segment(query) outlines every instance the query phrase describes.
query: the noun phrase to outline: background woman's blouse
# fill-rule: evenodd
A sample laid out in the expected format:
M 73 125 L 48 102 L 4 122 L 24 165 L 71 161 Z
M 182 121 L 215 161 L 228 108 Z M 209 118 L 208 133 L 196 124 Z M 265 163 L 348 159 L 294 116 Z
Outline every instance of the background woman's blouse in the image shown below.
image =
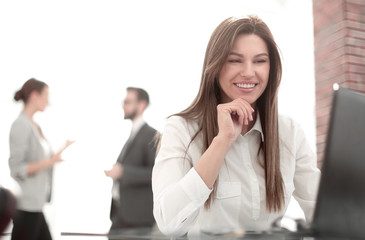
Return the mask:
M 264 168 L 259 164 L 263 162 L 262 152 L 258 155 L 259 145 L 264 139 L 259 117 L 252 129 L 243 136 L 240 135 L 227 154 L 219 174 L 217 193 L 209 210 L 204 209 L 204 204 L 211 192 L 197 173 L 193 167 L 203 153 L 202 139 L 200 134 L 189 146 L 192 137 L 198 129 L 196 122 L 186 120 L 176 115 L 167 119 L 162 137 L 161 147 L 157 156 L 153 170 L 152 183 L 154 198 L 154 215 L 159 228 L 165 235 L 181 236 L 191 230 L 194 225 L 198 223 L 200 231 L 214 233 L 231 231 L 236 229 L 255 230 L 263 230 L 268 229 L 273 221 L 284 215 L 292 195 L 294 196 L 303 210 L 307 220 L 311 220 L 314 208 L 320 176 L 320 172 L 317 166 L 316 157 L 305 138 L 305 134 L 298 124 L 288 117 L 279 116 L 279 127 L 281 171 L 285 187 L 285 205 L 280 212 L 267 212 L 266 207 L 266 198 Z

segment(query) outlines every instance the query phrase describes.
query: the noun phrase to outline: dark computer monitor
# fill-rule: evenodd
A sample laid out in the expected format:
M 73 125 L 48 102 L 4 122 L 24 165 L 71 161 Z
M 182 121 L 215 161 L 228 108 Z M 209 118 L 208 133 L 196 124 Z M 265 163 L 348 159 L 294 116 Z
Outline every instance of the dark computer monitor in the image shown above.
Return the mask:
M 316 208 L 312 224 L 312 229 L 321 236 L 355 238 L 365 238 L 365 95 L 345 88 L 340 88 L 334 92 L 330 121 L 326 143 L 326 147 L 323 162 L 321 179 L 318 194 Z

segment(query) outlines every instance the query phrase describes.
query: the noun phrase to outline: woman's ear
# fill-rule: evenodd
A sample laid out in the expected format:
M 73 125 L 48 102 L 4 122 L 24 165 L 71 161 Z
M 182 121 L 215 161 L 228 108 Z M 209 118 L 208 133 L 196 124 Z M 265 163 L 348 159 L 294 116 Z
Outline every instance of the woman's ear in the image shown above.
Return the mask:
M 29 96 L 29 100 L 32 100 L 38 97 L 39 97 L 39 93 L 37 91 L 33 90 L 30 94 Z

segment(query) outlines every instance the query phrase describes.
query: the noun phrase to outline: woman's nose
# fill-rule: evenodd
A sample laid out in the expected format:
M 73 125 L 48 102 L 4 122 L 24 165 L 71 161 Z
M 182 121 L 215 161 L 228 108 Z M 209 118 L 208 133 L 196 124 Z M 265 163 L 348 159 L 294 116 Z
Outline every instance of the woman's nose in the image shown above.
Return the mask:
M 247 78 L 251 78 L 254 74 L 254 70 L 252 64 L 253 63 L 251 63 L 245 62 L 247 63 L 243 63 L 241 67 L 240 74 L 243 77 Z

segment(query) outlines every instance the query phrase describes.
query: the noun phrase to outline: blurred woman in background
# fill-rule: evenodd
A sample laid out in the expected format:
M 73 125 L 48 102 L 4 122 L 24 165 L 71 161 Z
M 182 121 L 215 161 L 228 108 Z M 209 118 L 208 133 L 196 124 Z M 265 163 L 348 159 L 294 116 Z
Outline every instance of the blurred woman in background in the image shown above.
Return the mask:
M 61 154 L 72 142 L 68 141 L 58 152 L 54 153 L 49 143 L 45 137 L 39 125 L 34 121 L 33 117 L 35 113 L 44 111 L 48 104 L 49 89 L 47 84 L 41 81 L 32 78 L 25 82 L 21 89 L 16 92 L 14 98 L 17 101 L 23 101 L 24 107 L 20 114 L 11 126 L 9 143 L 10 147 L 10 153 L 9 164 L 11 175 L 19 185 L 21 190 L 20 196 L 17 196 L 17 211 L 13 223 L 12 238 L 17 240 L 22 239 L 32 240 L 41 239 L 52 239 L 51 235 L 42 210 L 45 203 L 50 201 L 52 186 L 52 170 L 54 165 L 62 161 Z

